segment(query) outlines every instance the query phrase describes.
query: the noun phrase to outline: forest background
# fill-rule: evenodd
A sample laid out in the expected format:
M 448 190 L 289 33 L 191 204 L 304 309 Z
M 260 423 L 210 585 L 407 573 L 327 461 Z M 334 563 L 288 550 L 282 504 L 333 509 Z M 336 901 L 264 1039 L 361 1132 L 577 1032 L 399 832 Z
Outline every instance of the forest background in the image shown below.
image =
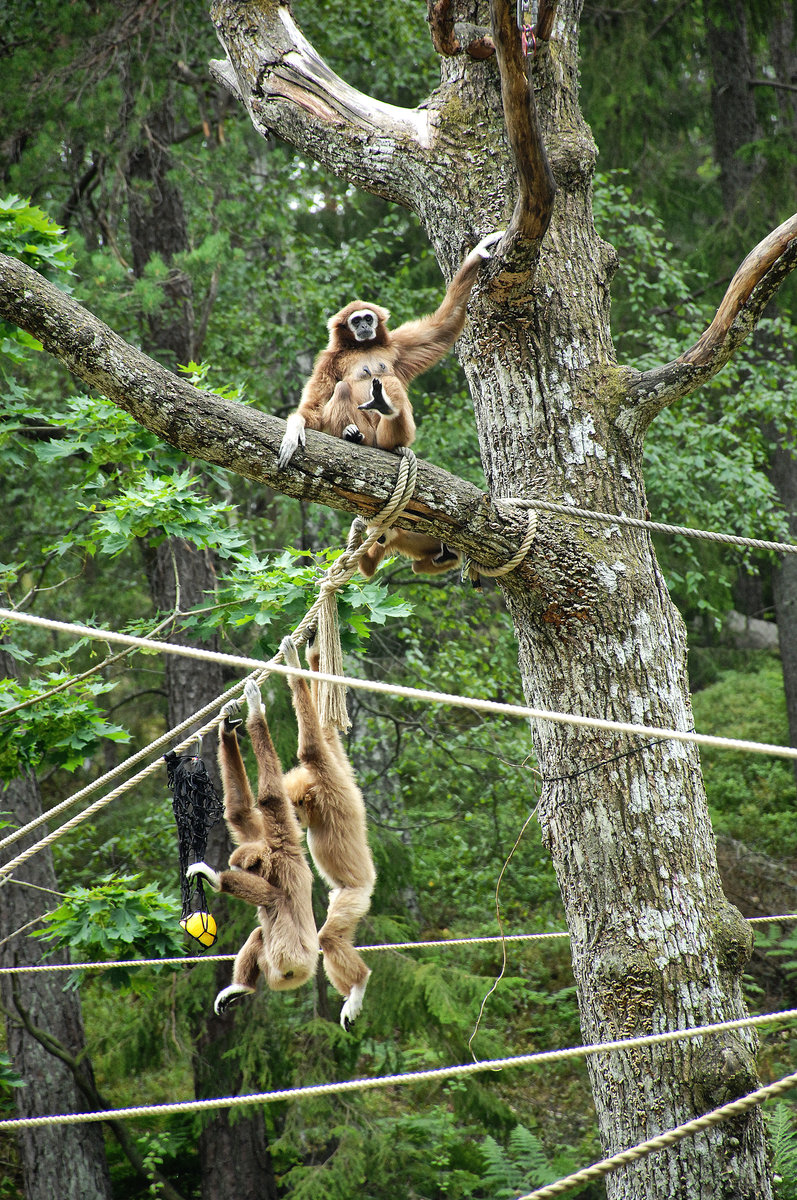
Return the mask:
M 202 385 L 283 417 L 295 406 L 332 311 L 357 294 L 380 301 L 402 322 L 436 307 L 442 277 L 413 217 L 330 177 L 281 142 L 262 143 L 242 109 L 207 74 L 219 47 L 203 3 L 51 4 L 1 8 L 0 247 L 48 274 L 126 338 Z M 319 570 L 345 541 L 348 521 L 326 509 L 288 500 L 226 472 L 187 462 L 102 399 L 85 395 L 22 334 L 2 329 L 2 574 L 5 606 L 145 634 L 180 607 L 163 634 L 266 659 L 311 603 Z M 742 255 L 794 209 L 797 62 L 792 4 L 721 4 L 629 4 L 586 7 L 582 23 L 582 106 L 599 146 L 595 223 L 621 257 L 612 295 L 617 348 L 640 367 L 672 358 L 711 315 Z M 600 1156 L 584 1066 L 560 1065 L 449 1084 L 269 1106 L 257 1115 L 159 1118 L 81 1149 L 107 1159 L 112 1196 L 231 1196 L 230 1161 L 259 1172 L 261 1194 L 284 1198 L 361 1196 L 510 1197 Z M 482 999 L 502 967 L 500 945 L 375 955 L 364 1015 L 349 1035 L 337 1026 L 338 1001 L 319 972 L 314 989 L 256 999 L 223 1028 L 212 1018 L 212 997 L 229 968 L 108 972 L 51 986 L 47 1001 L 83 1022 L 98 1097 L 113 1108 L 465 1062 Z M 351 693 L 349 751 L 366 798 L 379 881 L 361 943 L 497 934 L 495 886 L 527 817 L 536 774 L 524 723 Z M 757 537 L 789 538 L 797 527 L 795 285 L 788 285 L 745 350 L 708 386 L 660 416 L 647 440 L 646 482 L 652 518 Z M 32 702 L 0 723 L 4 826 L 23 787 L 35 786 L 49 808 L 236 681 L 231 673 L 141 653 L 107 663 L 113 649 L 9 625 L 3 633 L 2 709 Z M 176 840 L 164 769 L 53 847 L 57 897 L 18 888 L 0 919 L 0 939 L 38 917 L 26 938 L 31 962 L 64 944 L 85 961 L 194 953 L 180 932 Z M 797 589 L 779 562 L 677 537 L 656 540 L 669 587 L 690 628 L 690 675 L 698 730 L 797 746 L 797 658 L 787 621 Z M 415 576 L 396 559 L 372 583 L 352 582 L 340 601 L 348 673 L 522 703 L 512 631 L 497 589 Z M 796 909 L 795 772 L 782 761 L 714 752 L 701 754 L 727 894 L 749 917 Z M 295 2 L 296 19 L 328 62 L 352 83 L 388 102 L 410 105 L 436 85 L 437 66 L 422 5 L 386 0 L 377 26 L 363 1 Z M 473 1047 L 484 1058 L 578 1044 L 580 1034 L 566 940 L 511 946 L 506 974 L 490 997 Z M 419 455 L 482 485 L 478 446 L 462 375 L 453 354 L 413 387 Z M 563 929 L 556 881 L 532 820 L 500 879 L 500 919 L 507 934 Z M 746 984 L 753 1011 L 794 1005 L 797 940 L 788 926 L 760 928 Z M 0 1116 L 13 1116 L 17 1091 L 35 1086 L 15 1046 L 33 1041 L 4 982 L 9 1046 L 0 1059 Z M 797 1142 L 789 1103 L 771 1110 L 780 1197 L 797 1196 Z M 269 686 L 269 714 L 285 766 L 294 761 L 295 729 L 284 682 Z M 25 1147 L 1 1135 L 2 1199 L 25 1196 Z M 793 1037 L 762 1034 L 761 1073 L 794 1070 Z M 250 914 L 215 904 L 222 952 L 235 950 L 249 929 Z M 43 1073 L 81 1071 L 38 1042 Z M 24 982 L 23 1002 L 48 984 Z M 63 1154 L 57 1137 L 37 1153 Z M 388 56 L 379 34 L 394 31 Z

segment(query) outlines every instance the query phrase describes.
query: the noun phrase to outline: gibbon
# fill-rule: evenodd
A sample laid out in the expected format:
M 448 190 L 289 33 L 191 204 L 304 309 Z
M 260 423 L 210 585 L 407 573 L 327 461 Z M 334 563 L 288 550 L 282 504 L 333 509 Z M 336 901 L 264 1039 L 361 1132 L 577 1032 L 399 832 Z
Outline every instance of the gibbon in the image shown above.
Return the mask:
M 247 679 L 244 690 L 248 708 L 247 728 L 258 766 L 257 801 L 253 797 L 240 752 L 236 730 L 242 720 L 236 718 L 239 702 L 231 701 L 221 709 L 222 721 L 219 728 L 219 764 L 223 783 L 225 819 L 233 840 L 238 844 L 228 860 L 231 869 L 218 873 L 202 861 L 187 868 L 187 876 L 201 875 L 214 890 L 238 897 L 258 907 L 259 923 L 236 956 L 232 983 L 217 994 L 213 1008 L 219 1016 L 240 996 L 254 992 L 260 972 L 271 990 L 288 990 L 304 984 L 315 972 L 319 946 L 312 906 L 312 872 L 304 854 L 295 810 L 285 792 L 281 767 L 269 732 L 258 684 Z
M 312 692 L 302 677 L 290 676 L 289 680 L 298 726 L 298 756 L 300 764 L 285 775 L 284 786 L 306 831 L 307 846 L 318 871 L 330 888 L 327 918 L 318 935 L 326 975 L 345 1001 L 340 1014 L 340 1023 L 347 1031 L 360 1013 L 370 971 L 352 943 L 359 920 L 367 913 L 377 876 L 368 844 L 364 800 L 336 729 L 320 725 L 316 704 L 316 681 Z M 295 644 L 289 635 L 280 643 L 286 666 L 299 667 L 300 663 Z M 311 670 L 318 671 L 320 654 L 308 642 L 307 659 Z
M 312 374 L 305 386 L 297 410 L 289 416 L 278 456 L 279 468 L 286 467 L 299 445 L 305 446 L 305 427 L 331 433 L 331 413 L 335 412 L 337 425 L 340 421 L 337 409 L 330 410 L 329 405 L 340 381 L 346 381 L 350 390 L 353 382 L 371 377 L 395 378 L 402 392 L 387 390 L 387 408 L 394 406 L 399 410 L 393 415 L 382 407 L 372 392 L 370 410 L 380 414 L 376 428 L 385 423 L 389 426 L 411 411 L 405 389 L 412 379 L 435 364 L 454 344 L 464 325 L 467 302 L 483 260 L 490 257 L 490 248 L 504 236 L 502 231 L 487 236 L 467 255 L 448 287 L 443 301 L 433 314 L 403 324 L 394 331 L 387 329 L 390 313 L 381 306 L 354 300 L 328 320 L 329 344 L 317 357 Z M 362 410 L 352 402 L 349 419 L 336 435 L 359 441 L 368 439 L 368 429 L 361 424 Z M 383 434 L 382 449 L 410 444 L 399 439 L 415 432 L 413 427 L 394 424 L 392 432 Z

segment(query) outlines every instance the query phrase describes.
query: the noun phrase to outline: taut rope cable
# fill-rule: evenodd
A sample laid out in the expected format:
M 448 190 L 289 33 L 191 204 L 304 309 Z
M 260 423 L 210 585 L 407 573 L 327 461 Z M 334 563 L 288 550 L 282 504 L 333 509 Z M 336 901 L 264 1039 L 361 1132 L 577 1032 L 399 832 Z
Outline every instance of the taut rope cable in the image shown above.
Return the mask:
M 417 1082 L 461 1077 L 485 1071 L 589 1057 L 594 1055 L 666 1043 L 775 1022 L 797 1019 L 797 1008 L 787 1011 L 679 1030 L 531 1054 L 392 1075 L 355 1079 L 268 1092 L 83 1113 L 0 1120 L 0 1129 L 14 1130 L 50 1125 L 101 1122 L 110 1118 L 129 1119 L 145 1116 L 205 1111 L 216 1108 L 226 1108 L 396 1086 Z
M 118 966 L 125 968 L 224 962 L 235 960 L 235 953 L 216 955 L 191 955 L 153 959 L 147 959 L 82 962 L 67 964 L 46 964 L 28 965 L 0 968 L 0 976 L 16 974 L 92 970 L 108 970 Z M 360 953 L 456 947 L 562 939 L 569 939 L 570 935 L 566 930 L 531 934 L 497 935 L 431 940 L 418 942 L 388 943 L 355 946 Z M 780 914 L 747 919 L 749 924 L 793 921 L 797 921 L 797 914 Z
M 33 966 L 20 966 L 0 968 L 0 976 L 26 973 L 91 970 L 107 970 L 116 967 L 137 967 L 192 964 L 207 962 L 221 962 L 234 960 L 236 954 L 208 955 L 195 955 L 156 959 L 123 960 L 64 964 L 40 964 Z M 538 940 L 570 938 L 569 932 L 557 931 L 547 933 L 508 935 L 504 937 L 499 935 L 454 939 L 445 939 L 415 942 L 374 944 L 353 947 L 360 952 L 404 951 L 409 950 L 474 945 L 499 944 L 503 942 L 528 942 Z
M 797 760 L 797 748 L 654 726 L 560 712 L 392 684 L 289 667 L 248 657 L 165 643 L 153 642 L 110 631 L 13 612 L 0 607 L 0 620 L 8 619 L 84 637 L 94 637 L 100 640 L 131 642 L 165 653 L 206 661 L 214 661 L 255 671 L 302 676 L 309 680 L 337 682 L 353 688 L 420 701 L 439 703 L 483 712 L 641 736 L 661 740 L 671 740 L 714 748 L 758 753 Z M 187 739 L 186 746 L 194 739 Z
M 80 636 L 137 645 L 163 652 L 205 661 L 215 661 L 246 668 L 258 679 L 272 671 L 285 675 L 298 675 L 312 680 L 339 683 L 351 688 L 367 690 L 422 701 L 447 704 L 477 711 L 623 733 L 660 740 L 670 740 L 716 748 L 758 753 L 789 759 L 797 759 L 797 748 L 726 738 L 667 728 L 576 715 L 396 685 L 281 666 L 277 664 L 278 655 L 267 663 L 257 659 L 142 639 L 123 634 L 16 612 L 0 608 L 0 620 L 7 619 Z M 99 809 L 160 767 L 160 762 L 155 762 L 0 868 L 0 887 L 4 884 L 15 868 L 68 832 Z M 143 756 L 217 707 L 219 702 L 240 692 L 239 683 L 174 730 L 128 761 L 123 767 Z M 197 732 L 201 737 L 217 725 L 219 719 L 217 711 L 215 717 Z M 196 733 L 175 747 L 179 753 L 194 741 Z M 297 628 L 297 637 L 307 618 Z
M 693 538 L 781 553 L 797 553 L 797 544 L 770 541 L 708 531 L 677 525 L 634 518 L 623 515 L 606 513 L 543 500 L 509 497 L 500 498 L 500 503 L 542 511 L 596 520 L 605 523 L 681 535 Z
M 742 1113 L 797 1086 L 797 1073 L 793 1073 L 771 1084 L 766 1085 L 747 1095 L 617 1154 L 525 1195 L 518 1200 L 550 1200 L 584 1183 L 599 1179 L 637 1160 Z

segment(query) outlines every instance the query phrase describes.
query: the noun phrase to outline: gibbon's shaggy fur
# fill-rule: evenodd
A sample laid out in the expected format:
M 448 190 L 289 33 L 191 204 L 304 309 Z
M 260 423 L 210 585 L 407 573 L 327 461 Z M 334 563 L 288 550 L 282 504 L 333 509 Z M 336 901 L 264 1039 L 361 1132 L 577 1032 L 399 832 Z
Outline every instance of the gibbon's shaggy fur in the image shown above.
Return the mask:
M 377 374 L 365 363 L 357 372 L 336 383 L 331 397 L 323 407 L 321 414 L 321 428 L 325 433 L 354 442 L 389 450 L 402 446 L 409 446 L 414 439 L 416 429 L 410 401 L 405 388 L 396 375 L 386 374 L 387 364 L 381 360 L 375 365 Z
M 339 1018 L 344 1029 L 348 1029 L 360 1013 L 370 971 L 352 943 L 359 920 L 367 913 L 377 876 L 368 843 L 364 801 L 336 729 L 320 725 L 316 704 L 316 682 L 311 691 L 302 677 L 290 676 L 289 681 L 298 724 L 298 756 L 300 764 L 284 776 L 285 789 L 296 808 L 316 868 L 330 888 L 327 918 L 318 935 L 326 973 L 333 986 L 346 999 Z M 298 652 L 290 636 L 280 644 L 286 665 L 299 667 Z M 319 654 L 308 642 L 307 659 L 311 670 L 318 671 Z
M 278 467 L 285 468 L 299 445 L 305 446 L 305 427 L 388 450 L 411 444 L 416 430 L 406 386 L 418 375 L 432 366 L 448 351 L 462 332 L 469 297 L 483 260 L 490 257 L 490 249 L 503 235 L 503 231 L 485 237 L 466 257 L 448 287 L 442 303 L 433 314 L 405 323 L 392 332 L 387 328 L 390 312 L 378 305 L 354 300 L 328 320 L 329 341 L 326 349 L 319 354 L 296 411 L 289 416 L 278 456 Z M 388 542 L 360 566 L 364 574 L 371 575 L 389 548 L 414 559 L 413 571 L 434 573 L 449 570 L 460 562 L 460 555 L 440 542 L 415 533 L 395 531 Z
M 238 703 L 234 701 L 223 706 L 219 735 L 219 764 L 223 783 L 226 824 L 237 846 L 228 860 L 231 869 L 218 873 L 202 862 L 188 868 L 188 877 L 199 874 L 216 890 L 238 897 L 258 907 L 259 923 L 235 958 L 232 984 L 217 994 L 213 1009 L 220 1015 L 241 995 L 254 992 L 260 971 L 271 990 L 289 990 L 306 982 L 315 973 L 319 946 L 312 906 L 312 872 L 303 852 L 301 833 L 293 805 L 286 794 L 281 767 L 269 732 L 258 684 L 248 679 L 244 688 L 248 709 L 247 727 L 258 766 L 257 801 L 253 797 L 236 737 Z

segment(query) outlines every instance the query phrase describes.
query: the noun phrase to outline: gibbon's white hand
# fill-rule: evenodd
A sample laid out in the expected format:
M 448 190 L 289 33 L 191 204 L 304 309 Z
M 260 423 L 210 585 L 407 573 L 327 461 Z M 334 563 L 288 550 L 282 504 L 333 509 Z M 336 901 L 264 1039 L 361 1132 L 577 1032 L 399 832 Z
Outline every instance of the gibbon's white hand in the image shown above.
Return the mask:
M 285 469 L 299 445 L 306 446 L 305 419 L 300 413 L 296 412 L 287 417 L 286 430 L 282 440 L 278 454 L 278 469 Z

